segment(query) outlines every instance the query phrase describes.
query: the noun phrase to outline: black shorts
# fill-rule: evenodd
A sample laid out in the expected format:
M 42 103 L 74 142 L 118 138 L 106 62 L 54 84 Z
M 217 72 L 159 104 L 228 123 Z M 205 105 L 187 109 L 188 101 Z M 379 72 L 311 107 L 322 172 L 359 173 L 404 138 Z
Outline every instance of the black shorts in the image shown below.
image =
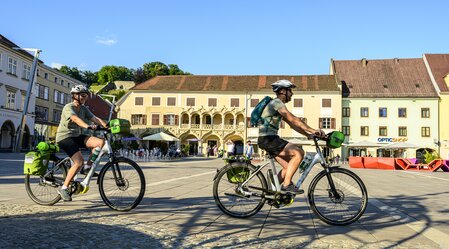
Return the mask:
M 270 135 L 268 136 L 264 136 L 258 137 L 258 144 L 260 148 L 264 150 L 268 153 L 275 156 L 279 155 L 288 143 L 287 141 L 283 139 L 276 135 Z
M 66 138 L 58 142 L 58 146 L 67 153 L 69 157 L 71 157 L 81 149 L 79 148 L 86 148 L 85 139 L 89 136 L 83 135 L 81 135 L 77 137 L 72 137 Z

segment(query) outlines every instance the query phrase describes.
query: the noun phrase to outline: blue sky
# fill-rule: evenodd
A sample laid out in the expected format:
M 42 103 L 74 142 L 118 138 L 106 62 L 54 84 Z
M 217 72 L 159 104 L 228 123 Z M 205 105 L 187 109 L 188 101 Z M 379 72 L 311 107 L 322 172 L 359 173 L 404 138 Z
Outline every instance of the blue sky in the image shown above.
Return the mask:
M 53 1 L 47 0 L 35 1 L 24 0 L 20 1 L 6 1 L 1 4 L 0 33 L 20 46 L 43 49 L 40 58 L 48 65 L 64 65 L 97 72 L 103 65 L 113 65 L 137 68 L 147 62 L 160 61 L 166 64 L 176 64 L 183 70 L 198 75 L 256 75 L 285 74 L 304 75 L 328 73 L 330 59 L 355 59 L 414 58 L 421 57 L 423 53 L 449 53 L 449 31 L 447 13 L 449 1 L 428 0 L 424 1 L 387 0 L 365 1 L 299 1 L 256 1 L 250 0 L 230 1 L 151 1 L 102 1 Z

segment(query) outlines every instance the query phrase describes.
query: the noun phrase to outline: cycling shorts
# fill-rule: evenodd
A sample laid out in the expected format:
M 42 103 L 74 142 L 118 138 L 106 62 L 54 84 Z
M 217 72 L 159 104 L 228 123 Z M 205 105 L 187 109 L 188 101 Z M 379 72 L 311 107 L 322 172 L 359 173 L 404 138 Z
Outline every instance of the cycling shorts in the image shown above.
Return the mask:
M 287 141 L 283 139 L 276 135 L 270 135 L 266 136 L 259 136 L 258 139 L 258 144 L 260 148 L 264 150 L 268 153 L 275 156 L 278 156 L 282 151 L 288 143 Z
M 71 157 L 81 149 L 79 148 L 86 148 L 85 140 L 89 137 L 85 135 L 81 135 L 77 137 L 72 137 L 66 138 L 58 142 L 58 146 L 67 153 L 69 157 Z

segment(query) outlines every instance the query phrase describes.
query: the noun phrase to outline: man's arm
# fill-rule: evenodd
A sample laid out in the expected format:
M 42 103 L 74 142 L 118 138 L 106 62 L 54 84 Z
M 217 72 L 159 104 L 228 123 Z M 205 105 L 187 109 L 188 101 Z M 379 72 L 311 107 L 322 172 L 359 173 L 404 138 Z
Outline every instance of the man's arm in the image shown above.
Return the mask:
M 91 121 L 102 126 L 103 127 L 107 127 L 107 123 L 103 120 L 95 116 L 94 115 L 91 119 Z
M 311 134 L 313 134 L 319 131 L 312 128 L 305 123 L 299 118 L 295 116 L 284 106 L 279 109 L 278 110 L 278 111 L 281 115 L 283 118 L 283 120 L 287 122 L 290 126 L 292 128 L 296 131 L 306 136 L 307 137 Z
M 71 115 L 70 117 L 71 121 L 72 121 L 78 125 L 79 127 L 87 129 L 90 126 L 86 123 L 80 118 L 76 115 Z

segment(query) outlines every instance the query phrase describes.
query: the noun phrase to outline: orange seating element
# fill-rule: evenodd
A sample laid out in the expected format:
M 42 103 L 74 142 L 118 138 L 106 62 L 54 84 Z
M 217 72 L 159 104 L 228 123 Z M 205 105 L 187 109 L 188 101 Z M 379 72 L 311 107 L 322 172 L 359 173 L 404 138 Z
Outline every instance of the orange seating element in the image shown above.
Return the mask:
M 376 157 L 363 157 L 363 164 L 364 168 L 373 169 L 378 169 L 379 167 L 378 162 L 378 158 Z
M 394 158 L 380 157 L 378 159 L 378 169 L 389 170 L 395 170 L 395 160 Z
M 396 169 L 405 170 L 409 167 L 408 166 L 412 164 L 408 159 L 402 158 L 395 158 L 396 168 Z
M 364 168 L 363 161 L 363 157 L 349 157 L 349 166 L 352 168 Z

